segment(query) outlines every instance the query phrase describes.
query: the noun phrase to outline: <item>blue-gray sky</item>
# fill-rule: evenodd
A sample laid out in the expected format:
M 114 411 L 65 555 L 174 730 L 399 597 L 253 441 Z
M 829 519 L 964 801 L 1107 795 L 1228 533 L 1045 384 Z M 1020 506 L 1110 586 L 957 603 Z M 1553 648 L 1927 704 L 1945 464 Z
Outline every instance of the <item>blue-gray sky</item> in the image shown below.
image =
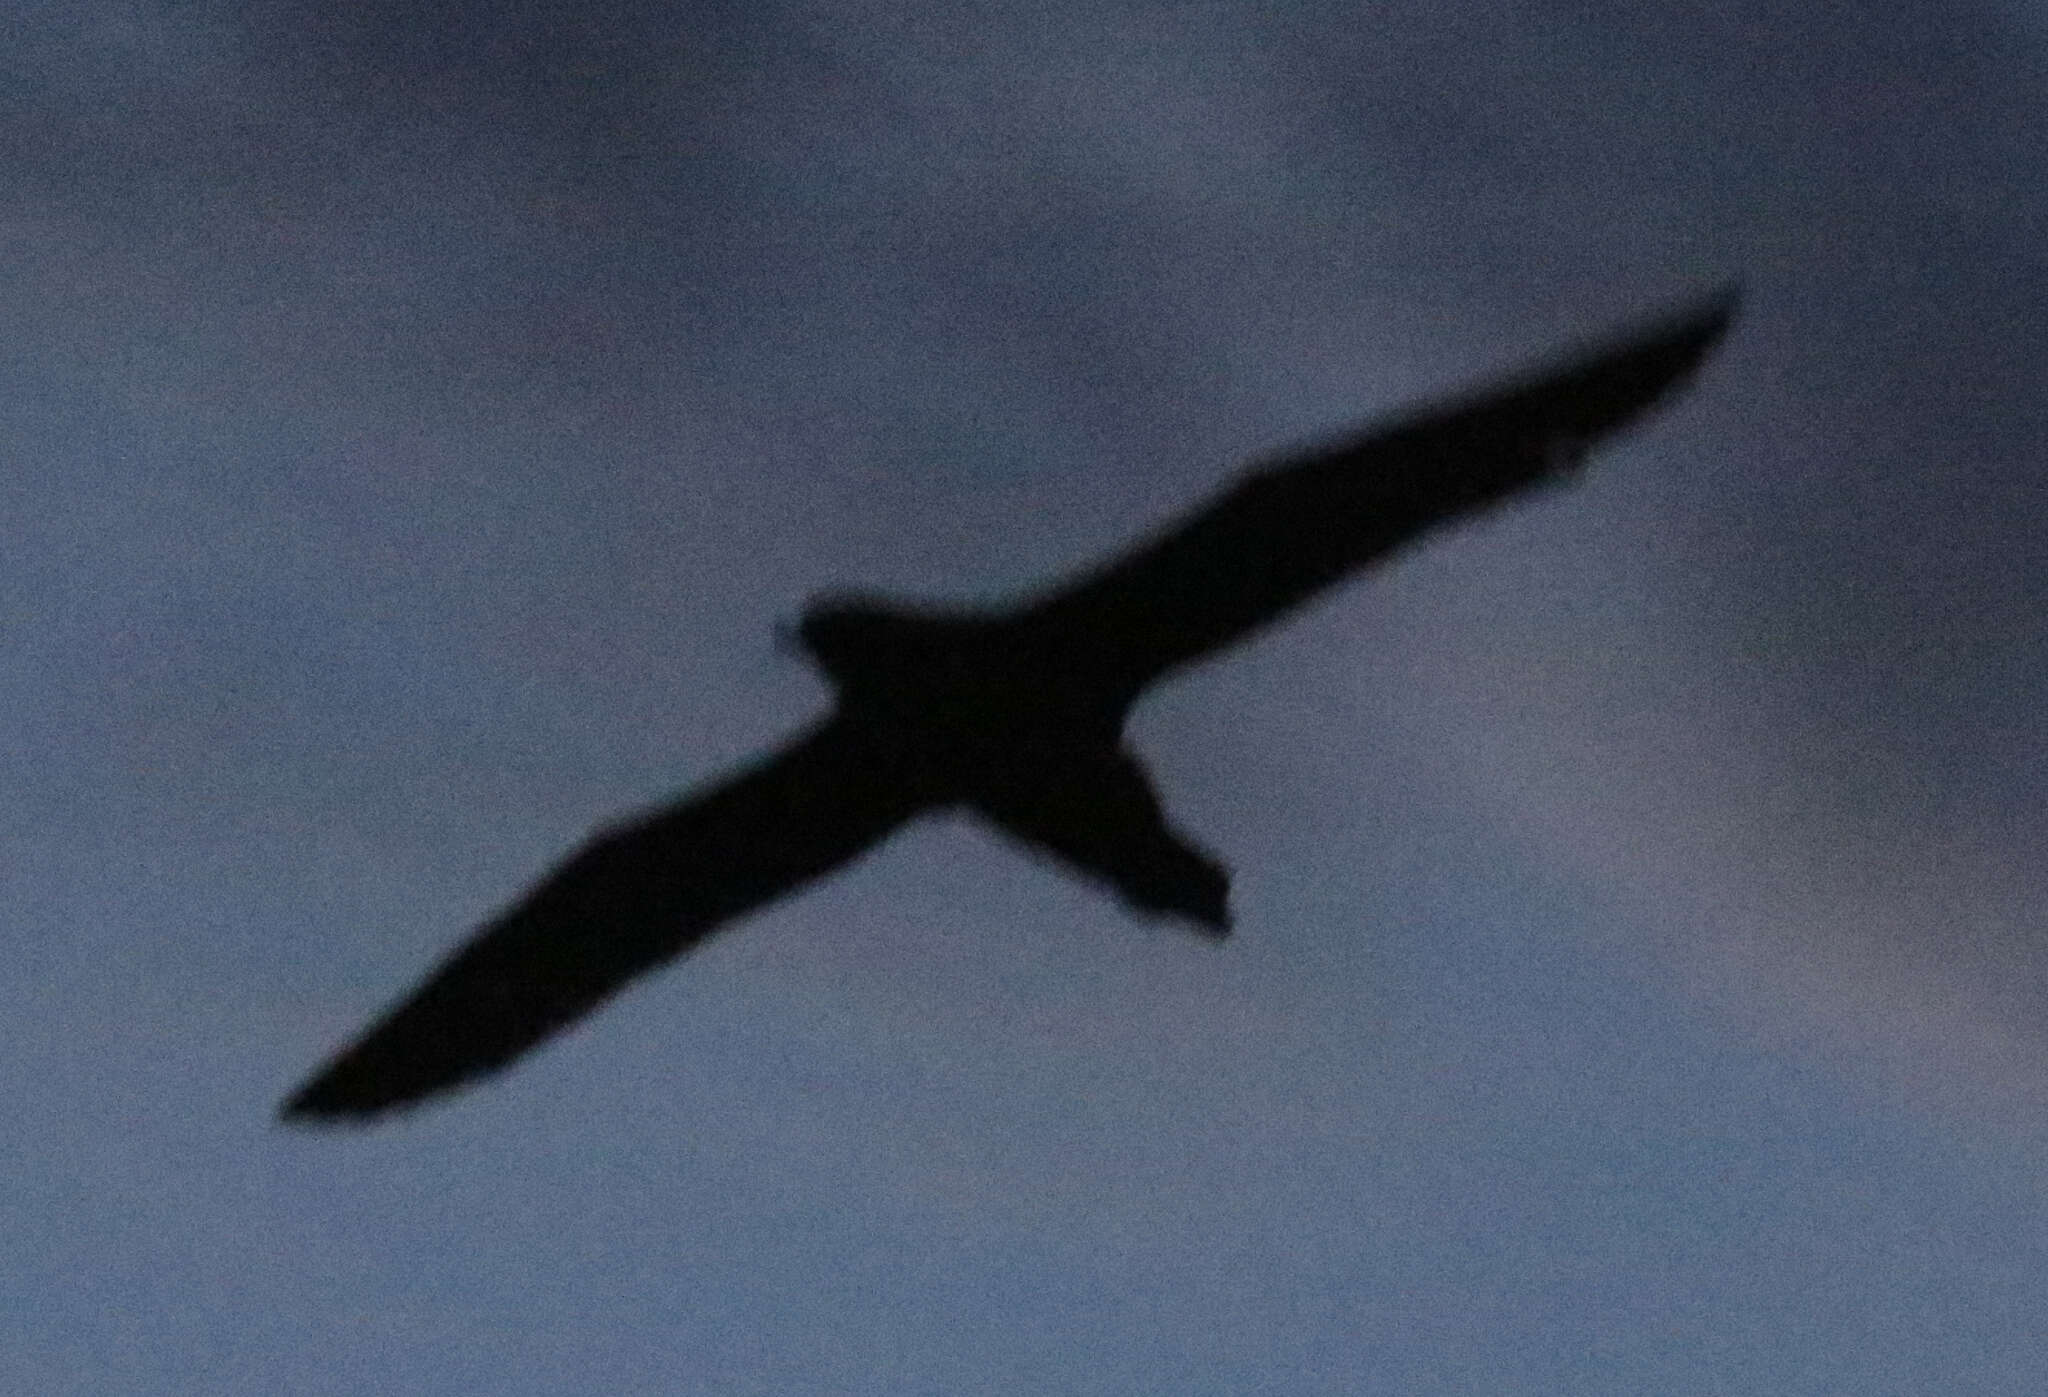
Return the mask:
M 160 4 L 21 9 L 0 52 L 0 1106 L 0 1378 L 24 1392 L 2029 1393 L 2047 1376 L 2048 945 L 2042 928 L 2048 365 L 2048 22 L 2037 5 L 1388 5 Z M 836 584 L 985 599 L 1115 548 L 1267 452 L 1539 356 L 1734 276 L 1749 288 L 1738 328 L 1686 400 L 1598 460 L 1584 484 L 1444 539 L 1148 701 L 1133 726 L 1178 818 L 1236 867 L 1239 935 L 1220 949 L 1156 926 L 959 824 L 913 828 L 845 875 L 752 920 L 488 1087 L 365 1134 L 274 1127 L 279 1094 L 592 826 L 720 771 L 822 707 L 823 687 L 768 638 L 807 593 Z

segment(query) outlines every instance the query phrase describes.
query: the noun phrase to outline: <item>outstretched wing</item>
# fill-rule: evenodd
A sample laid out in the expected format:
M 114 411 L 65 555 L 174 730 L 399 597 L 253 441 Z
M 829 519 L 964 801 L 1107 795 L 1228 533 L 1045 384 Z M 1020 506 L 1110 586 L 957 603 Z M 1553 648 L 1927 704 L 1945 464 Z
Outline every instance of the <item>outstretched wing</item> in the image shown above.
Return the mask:
M 524 899 L 452 955 L 421 986 L 318 1072 L 282 1108 L 286 1118 L 368 1117 L 491 1073 L 585 1014 L 633 979 L 681 954 L 733 919 L 852 859 L 918 811 L 920 800 L 908 782 L 851 730 L 829 721 L 719 786 L 639 820 L 602 833 L 565 861 Z
M 1235 643 L 1346 576 L 1436 527 L 1571 473 L 1592 443 L 1621 428 L 1685 380 L 1725 332 L 1737 299 L 1732 287 L 1702 305 L 1510 385 L 1440 405 L 1324 449 L 1255 470 L 1219 499 L 1081 580 L 1019 609 L 1012 623 L 1028 652 L 1056 657 L 1063 671 L 1125 704 L 1160 674 Z

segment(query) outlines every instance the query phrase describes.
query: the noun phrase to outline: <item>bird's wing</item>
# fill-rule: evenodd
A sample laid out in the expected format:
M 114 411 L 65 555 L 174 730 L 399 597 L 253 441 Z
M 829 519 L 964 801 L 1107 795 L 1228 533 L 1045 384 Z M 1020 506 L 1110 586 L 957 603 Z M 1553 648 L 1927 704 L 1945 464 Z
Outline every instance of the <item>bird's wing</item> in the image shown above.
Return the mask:
M 1732 287 L 1703 304 L 1538 373 L 1410 416 L 1316 451 L 1254 470 L 1221 497 L 1091 574 L 1019 608 L 1011 622 L 1027 650 L 1056 658 L 1063 670 L 1126 703 L 1160 674 L 1233 644 L 1339 580 L 1432 529 L 1570 473 L 1590 445 L 1623 426 L 1687 379 L 1725 331 L 1737 300 Z
M 719 786 L 592 838 L 515 906 L 482 930 L 288 1100 L 282 1112 L 291 1119 L 368 1117 L 489 1074 L 578 1019 L 633 979 L 683 953 L 727 922 L 854 858 L 918 811 L 919 802 L 909 783 L 844 726 L 826 722 Z

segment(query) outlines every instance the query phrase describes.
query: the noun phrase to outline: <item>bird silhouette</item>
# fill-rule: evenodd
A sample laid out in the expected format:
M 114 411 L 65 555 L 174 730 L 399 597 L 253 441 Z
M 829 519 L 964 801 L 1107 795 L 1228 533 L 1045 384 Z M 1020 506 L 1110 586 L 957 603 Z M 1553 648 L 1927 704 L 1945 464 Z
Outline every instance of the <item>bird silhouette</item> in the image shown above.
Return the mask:
M 1734 288 L 1508 383 L 1425 407 L 1360 434 L 1253 469 L 1219 497 L 1097 569 L 1005 609 L 918 608 L 859 594 L 826 595 L 806 605 L 795 636 L 837 691 L 834 710 L 766 758 L 672 805 L 598 833 L 508 910 L 485 926 L 283 1104 L 285 1118 L 300 1121 L 367 1119 L 491 1074 L 736 919 L 851 861 L 925 812 L 962 808 L 1114 892 L 1138 916 L 1175 918 L 1218 938 L 1230 931 L 1227 869 L 1167 821 L 1146 771 L 1121 738 L 1133 701 L 1161 677 L 1237 643 L 1327 588 L 1437 528 L 1576 473 L 1588 450 L 1684 383 L 1726 331 L 1737 301 Z

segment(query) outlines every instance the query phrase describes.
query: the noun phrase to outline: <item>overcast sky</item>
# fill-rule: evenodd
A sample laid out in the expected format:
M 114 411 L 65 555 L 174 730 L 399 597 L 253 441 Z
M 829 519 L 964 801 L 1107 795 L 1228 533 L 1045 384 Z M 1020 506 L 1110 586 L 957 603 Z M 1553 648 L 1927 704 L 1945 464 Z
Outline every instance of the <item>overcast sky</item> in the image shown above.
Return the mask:
M 102 3 L 17 7 L 0 59 L 0 1385 L 27 1393 L 2036 1393 L 2048 1371 L 2048 928 L 2043 928 L 2048 616 L 2048 19 L 2038 4 L 1077 4 Z M 1176 819 L 1235 868 L 1238 935 L 1220 948 L 1158 925 L 959 822 L 912 827 L 850 871 L 741 925 L 494 1082 L 365 1133 L 277 1127 L 278 1097 L 593 826 L 721 772 L 821 710 L 825 688 L 770 635 L 816 589 L 989 600 L 1117 548 L 1257 457 L 1548 355 L 1739 276 L 1743 315 L 1688 396 L 1596 460 L 1585 482 L 1446 537 L 1147 700 L 1132 727 Z

